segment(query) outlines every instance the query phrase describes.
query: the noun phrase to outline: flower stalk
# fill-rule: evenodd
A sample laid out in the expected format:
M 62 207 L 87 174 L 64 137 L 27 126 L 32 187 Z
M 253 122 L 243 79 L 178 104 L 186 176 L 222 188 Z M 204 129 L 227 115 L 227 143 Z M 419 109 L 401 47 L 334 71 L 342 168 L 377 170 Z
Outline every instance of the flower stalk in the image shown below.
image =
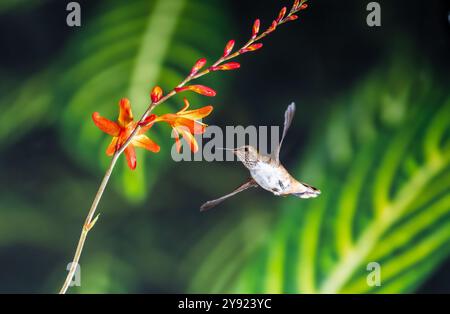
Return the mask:
M 262 44 L 257 42 L 265 37 L 276 29 L 276 27 L 290 21 L 297 19 L 295 13 L 307 8 L 306 0 L 296 0 L 288 14 L 285 7 L 281 10 L 277 18 L 267 30 L 258 35 L 260 28 L 260 22 L 259 18 L 253 24 L 251 37 L 246 44 L 232 53 L 236 42 L 231 39 L 225 46 L 223 56 L 206 69 L 202 70 L 206 64 L 206 58 L 199 59 L 194 65 L 189 74 L 184 80 L 164 96 L 162 89 L 157 86 L 153 88 L 150 97 L 151 101 L 146 110 L 137 122 L 133 121 L 130 105 L 128 99 L 122 99 L 120 103 L 120 115 L 117 123 L 101 117 L 97 112 L 93 114 L 94 123 L 103 131 L 114 137 L 107 151 L 112 157 L 111 161 L 102 180 L 83 225 L 81 233 L 71 265 L 63 285 L 58 293 L 65 294 L 75 274 L 88 233 L 94 226 L 98 219 L 99 215 L 95 216 L 96 211 L 120 155 L 125 152 L 129 166 L 132 170 L 137 166 L 133 146 L 139 146 L 154 152 L 159 152 L 159 146 L 142 134 L 152 127 L 155 122 L 167 122 L 173 127 L 174 131 L 180 131 L 186 140 L 190 139 L 191 149 L 195 150 L 196 143 L 192 135 L 197 131 L 187 131 L 179 127 L 186 127 L 190 130 L 189 126 L 197 126 L 201 123 L 195 120 L 211 113 L 212 107 L 208 106 L 195 110 L 186 111 L 189 104 L 185 98 L 185 107 L 177 113 L 164 115 L 157 117 L 151 113 L 155 108 L 180 92 L 191 91 L 209 97 L 215 96 L 216 92 L 211 88 L 201 85 L 187 85 L 192 81 L 211 72 L 238 69 L 241 65 L 236 62 L 224 63 L 245 53 L 254 51 L 262 48 Z M 177 150 L 180 144 L 176 137 Z M 200 133 L 205 131 L 202 124 Z M 141 141 L 142 137 L 146 140 Z

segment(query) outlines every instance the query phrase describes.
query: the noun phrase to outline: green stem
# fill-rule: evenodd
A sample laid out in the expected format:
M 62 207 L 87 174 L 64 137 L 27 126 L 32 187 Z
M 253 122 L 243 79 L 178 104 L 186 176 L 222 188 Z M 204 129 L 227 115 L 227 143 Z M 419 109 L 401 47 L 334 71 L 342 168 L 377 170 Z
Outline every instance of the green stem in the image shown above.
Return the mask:
M 96 219 L 93 220 L 93 218 L 99 203 L 105 190 L 115 165 L 120 155 L 117 151 L 114 155 L 102 181 L 92 204 L 85 221 L 82 230 L 72 263 L 64 283 L 59 293 L 61 294 L 65 294 L 69 286 L 76 271 L 85 241 L 88 233 L 95 223 Z

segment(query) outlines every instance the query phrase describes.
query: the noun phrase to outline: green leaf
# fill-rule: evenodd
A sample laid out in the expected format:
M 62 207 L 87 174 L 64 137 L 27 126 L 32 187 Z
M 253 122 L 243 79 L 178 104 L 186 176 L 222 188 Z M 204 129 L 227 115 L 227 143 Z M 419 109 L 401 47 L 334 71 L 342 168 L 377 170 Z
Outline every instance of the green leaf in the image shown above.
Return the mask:
M 321 197 L 312 200 L 278 199 L 273 203 L 283 202 L 284 210 L 275 212 L 277 223 L 267 229 L 267 241 L 252 252 L 241 253 L 219 237 L 212 240 L 221 248 L 221 258 L 234 264 L 235 272 L 221 273 L 221 264 L 211 265 L 212 260 L 207 258 L 209 273 L 217 273 L 215 282 L 192 285 L 192 291 L 201 291 L 253 293 L 395 293 L 414 291 L 428 275 L 450 252 L 450 97 L 433 82 L 432 75 L 425 70 L 413 69 L 422 73 L 420 78 L 395 57 L 390 71 L 376 71 L 360 84 L 351 95 L 341 100 L 330 115 L 324 131 L 318 131 L 304 161 L 301 162 L 294 176 L 322 189 Z M 365 269 L 371 261 L 381 265 L 381 286 L 369 286 L 366 279 L 370 272 Z M 254 210 L 243 216 L 248 221 L 256 218 Z M 202 278 L 205 265 L 199 265 L 197 278 Z
M 0 14 L 14 10 L 20 9 L 24 9 L 29 10 L 35 7 L 44 3 L 46 1 L 28 0 L 2 0 L 0 3 Z
M 11 89 L 5 92 L 4 96 L 1 98 L 0 103 L 4 104 L 4 108 L 0 117 L 0 138 L 1 148 L 5 147 L 27 133 L 37 127 L 43 127 L 48 125 L 54 121 L 55 117 L 51 111 L 51 105 L 54 100 L 54 96 L 49 85 L 49 81 L 52 76 L 51 72 L 47 71 L 36 75 L 30 78 L 17 87 L 15 84 L 12 84 Z

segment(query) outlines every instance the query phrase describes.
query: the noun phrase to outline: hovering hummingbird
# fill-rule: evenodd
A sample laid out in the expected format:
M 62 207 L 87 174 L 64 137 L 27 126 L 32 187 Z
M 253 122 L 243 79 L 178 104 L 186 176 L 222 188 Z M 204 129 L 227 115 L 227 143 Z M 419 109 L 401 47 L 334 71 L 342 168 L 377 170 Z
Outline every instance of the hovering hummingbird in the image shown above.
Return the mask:
M 288 130 L 292 122 L 295 111 L 295 103 L 291 103 L 285 112 L 284 128 L 281 140 L 275 151 L 274 158 L 259 153 L 256 148 L 249 146 L 244 146 L 234 149 L 227 149 L 232 151 L 236 154 L 238 158 L 250 172 L 251 178 L 232 192 L 217 199 L 206 202 L 200 208 L 201 212 L 214 207 L 225 200 L 249 188 L 259 186 L 277 196 L 282 196 L 293 195 L 300 198 L 313 198 L 318 196 L 321 192 L 316 188 L 304 183 L 302 183 L 293 178 L 280 162 L 279 157 L 281 146 Z

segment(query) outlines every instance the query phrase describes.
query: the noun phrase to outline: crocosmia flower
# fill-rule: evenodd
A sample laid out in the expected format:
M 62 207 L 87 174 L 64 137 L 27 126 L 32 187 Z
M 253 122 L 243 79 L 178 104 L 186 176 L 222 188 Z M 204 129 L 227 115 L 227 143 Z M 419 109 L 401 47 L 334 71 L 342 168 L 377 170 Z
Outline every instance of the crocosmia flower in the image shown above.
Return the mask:
M 92 116 L 94 122 L 97 127 L 104 132 L 114 137 L 113 138 L 106 151 L 107 156 L 112 156 L 126 141 L 137 125 L 134 121 L 129 99 L 123 98 L 119 103 L 119 116 L 117 122 L 115 122 L 101 116 L 98 112 L 94 112 Z M 143 148 L 156 153 L 160 150 L 159 146 L 144 134 L 147 130 L 151 128 L 156 117 L 155 115 L 151 115 L 146 121 L 147 121 L 146 125 L 140 128 L 136 135 L 124 151 L 127 161 L 129 167 L 133 170 L 136 168 L 136 159 L 135 146 Z
M 184 99 L 185 106 L 178 112 L 174 114 L 170 113 L 160 116 L 155 118 L 154 122 L 160 122 L 160 121 L 168 123 L 173 129 L 175 136 L 175 140 L 177 151 L 180 152 L 181 150 L 181 145 L 179 137 L 181 134 L 188 144 L 193 152 L 198 152 L 198 144 L 194 136 L 194 135 L 199 134 L 204 134 L 207 125 L 197 120 L 199 120 L 209 115 L 214 108 L 211 106 L 206 106 L 198 109 L 192 110 L 187 110 L 189 106 L 189 103 L 187 99 Z

